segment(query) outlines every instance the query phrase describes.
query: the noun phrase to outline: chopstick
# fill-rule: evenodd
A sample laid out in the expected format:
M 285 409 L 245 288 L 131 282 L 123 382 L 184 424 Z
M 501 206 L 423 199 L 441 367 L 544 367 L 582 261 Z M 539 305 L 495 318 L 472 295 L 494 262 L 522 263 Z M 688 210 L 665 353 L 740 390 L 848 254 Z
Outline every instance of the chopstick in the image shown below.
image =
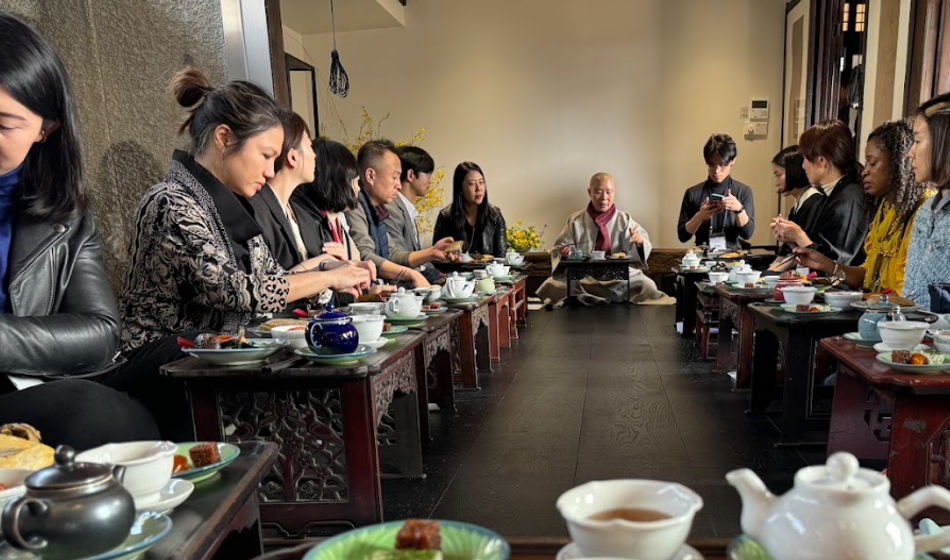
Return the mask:
M 789 262 L 797 258 L 796 254 L 793 253 L 781 261 L 773 265 L 774 268 L 779 268 L 777 267 L 783 266 Z

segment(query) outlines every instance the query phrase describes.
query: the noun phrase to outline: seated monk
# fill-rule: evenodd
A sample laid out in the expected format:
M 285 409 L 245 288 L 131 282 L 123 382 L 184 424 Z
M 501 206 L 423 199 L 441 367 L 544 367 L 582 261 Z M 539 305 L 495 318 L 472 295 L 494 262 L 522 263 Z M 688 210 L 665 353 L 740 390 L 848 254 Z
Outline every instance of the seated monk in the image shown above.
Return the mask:
M 586 255 L 595 250 L 604 251 L 606 255 L 623 256 L 631 260 L 629 275 L 629 301 L 635 303 L 654 303 L 669 304 L 676 300 L 659 291 L 653 281 L 643 273 L 652 246 L 647 232 L 628 213 L 617 210 L 614 204 L 615 186 L 613 177 L 606 173 L 597 173 L 592 176 L 588 190 L 590 201 L 587 208 L 571 215 L 555 242 L 555 247 L 552 251 L 552 269 L 554 275 L 546 280 L 536 293 L 547 305 L 560 304 L 567 295 L 567 286 L 564 272 L 556 270 L 561 259 L 568 256 L 575 245 Z M 586 276 L 573 291 L 581 302 L 589 305 L 610 302 L 623 302 L 627 296 L 627 282 L 623 280 L 602 281 Z

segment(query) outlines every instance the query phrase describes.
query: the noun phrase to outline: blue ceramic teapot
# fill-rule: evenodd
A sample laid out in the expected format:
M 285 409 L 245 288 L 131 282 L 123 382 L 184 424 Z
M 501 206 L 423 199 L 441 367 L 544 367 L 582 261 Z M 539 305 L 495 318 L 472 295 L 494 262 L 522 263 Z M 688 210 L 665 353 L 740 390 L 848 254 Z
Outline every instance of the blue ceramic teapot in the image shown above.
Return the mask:
M 882 340 L 879 331 L 878 322 L 890 320 L 891 313 L 899 312 L 900 307 L 895 304 L 888 301 L 886 295 L 882 295 L 880 301 L 874 304 L 869 304 L 865 312 L 858 320 L 858 331 L 861 338 L 868 341 L 873 341 L 877 342 Z
M 358 332 L 352 324 L 352 318 L 345 313 L 333 310 L 332 304 L 328 304 L 327 311 L 313 318 L 306 328 L 305 337 L 308 345 L 315 354 L 345 354 L 355 352 L 359 341 Z

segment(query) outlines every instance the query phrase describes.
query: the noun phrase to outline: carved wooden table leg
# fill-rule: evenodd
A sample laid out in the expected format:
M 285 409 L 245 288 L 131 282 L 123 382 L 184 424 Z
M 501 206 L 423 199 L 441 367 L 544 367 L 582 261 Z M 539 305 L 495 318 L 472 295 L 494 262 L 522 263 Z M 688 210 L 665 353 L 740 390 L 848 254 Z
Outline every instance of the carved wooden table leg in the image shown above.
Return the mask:
M 717 345 L 717 372 L 726 373 L 736 366 L 732 351 L 733 333 L 733 329 L 736 323 L 739 311 L 736 303 L 726 298 L 721 298 L 720 305 L 720 315 Z
M 748 305 L 742 305 L 739 309 L 739 320 L 738 329 L 739 333 L 738 352 L 738 358 L 736 368 L 737 373 L 736 382 L 736 388 L 748 388 L 750 383 L 753 351 L 754 321 L 754 317 Z
M 426 403 L 417 395 L 415 353 L 408 353 L 372 378 L 372 382 L 377 433 L 383 433 L 382 441 L 378 441 L 380 448 L 380 464 L 393 466 L 396 474 L 403 477 L 416 478 L 424 477 L 421 448 L 421 422 L 428 423 L 427 406 L 425 416 L 419 416 L 420 407 L 419 402 Z M 379 427 L 391 412 L 393 424 L 392 432 L 383 431 Z
M 842 365 L 836 378 L 829 432 L 827 451 L 828 456 L 839 451 L 847 451 L 862 459 L 886 459 L 889 442 L 887 437 L 882 437 L 879 420 L 882 409 L 886 404 L 878 397 L 878 393 L 872 389 L 847 367 Z M 825 371 L 816 367 L 816 372 L 821 373 Z
M 919 488 L 931 483 L 947 485 L 948 455 L 950 451 L 950 403 L 946 396 L 924 396 L 901 393 L 894 394 L 894 414 L 892 423 L 888 465 L 888 477 L 891 481 L 891 492 L 894 497 L 901 498 Z
M 488 306 L 489 350 L 490 359 L 494 361 L 500 361 L 500 335 L 501 321 L 500 314 L 501 304 L 496 296 Z
M 491 372 L 491 334 L 492 330 L 491 315 L 488 304 L 476 307 L 472 312 L 471 316 L 472 328 L 474 336 L 473 338 L 475 346 L 475 360 L 478 371 L 482 371 Z
M 458 377 L 455 379 L 456 383 L 460 383 L 463 387 L 477 389 L 479 388 L 477 376 L 475 337 L 478 327 L 474 319 L 472 310 L 465 310 L 463 314 L 458 319 L 457 324 L 459 344 L 458 349 L 461 359 L 461 368 Z

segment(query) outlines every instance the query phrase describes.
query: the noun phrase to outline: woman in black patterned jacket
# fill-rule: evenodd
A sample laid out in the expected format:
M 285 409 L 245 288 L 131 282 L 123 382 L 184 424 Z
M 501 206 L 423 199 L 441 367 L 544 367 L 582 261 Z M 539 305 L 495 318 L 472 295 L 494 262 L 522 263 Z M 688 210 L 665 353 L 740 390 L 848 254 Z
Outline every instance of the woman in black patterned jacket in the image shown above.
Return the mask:
M 292 274 L 282 268 L 271 255 L 243 197 L 253 197 L 274 174 L 274 162 L 281 150 L 283 138 L 279 107 L 264 91 L 252 83 L 236 81 L 214 88 L 199 70 L 190 67 L 176 74 L 171 87 L 179 104 L 191 110 L 180 130 L 188 130 L 192 143 L 190 152 L 176 151 L 167 177 L 144 194 L 138 210 L 129 266 L 120 297 L 122 320 L 121 344 L 129 363 L 107 381 L 113 386 L 136 394 L 152 409 L 166 437 L 190 437 L 180 389 L 157 375 L 158 366 L 181 356 L 175 340 L 178 334 L 188 336 L 203 330 L 234 332 L 257 316 L 284 310 L 290 302 L 313 296 L 329 289 L 347 289 L 369 283 L 368 271 L 349 265 L 323 272 L 313 271 L 304 263 L 303 272 Z M 182 408 L 172 411 L 169 399 Z

